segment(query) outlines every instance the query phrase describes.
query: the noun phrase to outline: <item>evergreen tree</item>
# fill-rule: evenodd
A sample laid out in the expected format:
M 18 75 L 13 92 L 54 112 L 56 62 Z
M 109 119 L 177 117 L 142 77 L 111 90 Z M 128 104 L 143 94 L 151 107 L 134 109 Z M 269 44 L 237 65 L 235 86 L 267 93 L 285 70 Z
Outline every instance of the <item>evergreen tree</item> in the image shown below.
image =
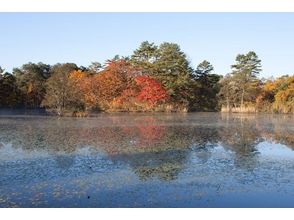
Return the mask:
M 257 81 L 257 77 L 258 75 L 261 71 L 261 61 L 258 57 L 256 53 L 252 51 L 251 51 L 246 54 L 241 54 L 237 55 L 236 59 L 236 63 L 232 66 L 232 70 L 233 68 L 232 74 L 234 78 L 240 89 L 240 94 L 239 92 L 240 100 L 240 106 L 242 110 L 244 106 L 244 100 L 249 101 L 253 100 L 256 92 L 255 88 L 258 82 Z
M 186 56 L 184 52 L 182 52 L 179 45 L 172 43 L 164 42 L 158 48 L 154 43 L 150 43 L 147 41 L 143 41 L 137 51 L 136 49 L 131 57 L 131 62 L 137 67 L 141 68 L 141 75 L 148 75 L 159 81 L 167 91 L 169 96 L 169 103 L 173 105 L 174 108 L 187 108 L 191 94 L 192 76 L 193 71 Z
M 4 73 L 5 70 L 1 68 L 3 67 L 0 66 L 0 76 L 3 72 Z
M 2 72 L 0 75 L 0 107 L 4 108 L 7 107 L 19 107 L 20 101 L 20 92 L 17 87 L 16 82 L 16 77 L 11 74 L 6 72 L 3 74 Z
M 150 43 L 147 41 L 143 41 L 145 42 L 142 42 L 138 49 L 136 49 L 131 57 L 131 64 L 132 62 L 135 66 L 140 68 L 142 72 L 142 75 L 152 75 L 156 74 L 155 71 L 155 62 L 157 61 L 158 57 L 158 48 L 154 43 Z
M 97 62 L 92 62 L 90 66 L 89 64 L 88 70 L 90 74 L 96 74 L 101 70 L 102 70 L 103 67 L 101 63 Z
M 204 61 L 200 63 L 195 71 L 194 79 L 195 83 L 194 89 L 193 93 L 194 95 L 193 99 L 190 104 L 190 108 L 193 110 L 204 111 L 213 111 L 217 110 L 218 105 L 217 94 L 219 91 L 218 81 L 220 80 L 220 76 L 216 74 L 212 74 L 212 72 L 214 68 L 213 67 L 208 61 L 204 60 Z
M 158 59 L 155 63 L 155 70 L 154 77 L 159 80 L 163 85 L 166 90 L 167 90 L 170 97 L 170 102 L 175 105 L 179 105 L 183 107 L 188 107 L 188 101 L 191 95 L 192 75 L 193 71 L 187 59 L 185 54 L 180 49 L 179 45 L 172 43 L 165 43 L 167 42 L 161 44 L 158 50 Z

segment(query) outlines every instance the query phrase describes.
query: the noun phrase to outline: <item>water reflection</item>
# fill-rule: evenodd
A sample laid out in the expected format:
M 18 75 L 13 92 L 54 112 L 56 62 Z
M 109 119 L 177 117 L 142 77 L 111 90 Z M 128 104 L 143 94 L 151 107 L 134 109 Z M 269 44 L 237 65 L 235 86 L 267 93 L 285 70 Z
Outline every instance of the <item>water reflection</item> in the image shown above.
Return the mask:
M 75 157 L 73 156 L 70 157 L 65 155 L 57 155 L 55 156 L 54 157 L 54 158 L 57 163 L 59 168 L 64 169 L 68 169 L 72 166 L 74 165 Z
M 131 174 L 135 175 L 140 183 L 149 184 L 153 181 L 159 181 L 163 183 L 170 183 L 180 181 L 188 177 L 198 181 L 202 178 L 211 178 L 215 175 L 220 175 L 215 184 L 218 190 L 230 180 L 239 184 L 257 183 L 257 178 L 268 178 L 265 174 L 259 172 L 265 160 L 263 153 L 268 146 L 272 152 L 279 150 L 275 144 L 280 144 L 288 148 L 287 154 L 294 154 L 294 116 L 288 115 L 251 115 L 204 113 L 191 114 L 129 114 L 101 115 L 91 118 L 76 118 L 34 117 L 0 116 L 0 168 L 2 175 L 0 179 L 0 185 L 4 187 L 15 184 L 30 184 L 35 181 L 49 181 L 61 178 L 81 178 L 85 181 L 95 174 L 111 174 L 117 172 L 131 172 L 124 175 L 135 183 Z M 235 172 L 231 177 L 224 172 Z M 119 180 L 114 178 L 114 182 Z
M 46 152 L 54 156 L 58 166 L 66 169 L 74 164 L 74 157 L 59 155 L 60 153 L 73 154 L 85 146 L 91 146 L 92 151 L 102 153 L 115 163 L 125 163 L 130 165 L 142 180 L 157 175 L 160 179 L 173 180 L 183 168 L 188 159 L 190 151 L 195 151 L 200 160 L 204 163 L 210 158 L 212 148 L 219 145 L 235 154 L 235 166 L 253 170 L 258 165 L 258 151 L 256 146 L 265 140 L 286 145 L 290 148 L 294 149 L 293 120 L 292 116 L 277 117 L 273 116 L 245 115 L 194 114 L 172 115 L 162 115 L 105 115 L 95 118 L 76 119 L 72 118 L 24 117 L 8 117 L 0 119 L 1 126 L 0 131 L 0 146 L 11 144 L 13 149 L 21 149 L 29 154 L 30 151 Z
M 260 135 L 258 130 L 256 126 L 254 126 L 254 118 L 247 118 L 242 117 L 240 118 L 226 118 L 224 127 L 219 129 L 219 134 L 221 138 L 221 143 L 223 147 L 235 153 L 234 161 L 236 167 L 243 168 L 249 170 L 253 170 L 257 166 L 258 160 L 258 153 L 256 147 L 259 143 L 263 141 L 263 139 Z

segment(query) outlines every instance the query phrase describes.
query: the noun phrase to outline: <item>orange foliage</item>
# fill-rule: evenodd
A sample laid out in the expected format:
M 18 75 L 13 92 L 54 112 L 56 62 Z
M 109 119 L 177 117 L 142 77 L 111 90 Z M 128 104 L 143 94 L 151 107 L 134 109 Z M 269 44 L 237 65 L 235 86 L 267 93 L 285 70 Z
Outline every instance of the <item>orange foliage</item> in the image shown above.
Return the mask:
M 111 105 L 113 109 L 125 110 L 129 110 L 133 111 L 137 110 L 136 107 L 137 109 L 136 103 L 137 105 L 135 98 L 138 92 L 136 88 L 135 87 L 133 88 L 130 87 L 130 88 L 125 89 L 121 94 L 120 96 L 116 98 L 112 101 Z
M 112 102 L 117 100 L 129 86 L 132 82 L 132 78 L 136 76 L 137 70 L 128 63 L 128 62 L 123 59 L 120 60 L 112 61 L 108 61 L 106 68 L 97 75 L 95 76 L 97 79 L 97 85 L 95 85 L 99 87 L 99 95 L 98 93 L 100 105 L 103 109 L 109 108 Z
M 84 104 L 86 109 L 92 109 L 97 108 L 98 104 L 98 100 L 97 91 L 95 87 L 96 82 L 96 78 L 94 77 L 92 77 L 85 72 L 80 71 L 82 70 L 76 70 L 78 71 L 73 71 L 70 75 L 69 79 L 71 80 L 75 87 L 75 89 L 79 90 L 79 91 L 82 95 L 82 100 Z
M 99 108 L 102 110 L 115 110 L 140 111 L 149 110 L 157 106 L 156 105 L 165 103 L 168 97 L 166 90 L 162 88 L 162 84 L 158 82 L 154 79 L 148 76 L 139 76 L 140 70 L 136 69 L 128 62 L 122 59 L 121 60 L 109 61 L 105 69 L 95 75 L 94 76 L 80 70 L 74 71 L 70 74 L 69 78 L 78 92 L 81 96 L 86 110 L 90 109 Z

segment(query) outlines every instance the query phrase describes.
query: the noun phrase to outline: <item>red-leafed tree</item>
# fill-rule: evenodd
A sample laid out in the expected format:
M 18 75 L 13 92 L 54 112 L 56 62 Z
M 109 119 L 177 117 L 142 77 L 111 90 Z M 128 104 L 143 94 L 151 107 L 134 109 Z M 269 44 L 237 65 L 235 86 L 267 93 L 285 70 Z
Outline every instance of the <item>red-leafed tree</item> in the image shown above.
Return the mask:
M 163 88 L 161 83 L 160 83 L 154 79 L 148 76 L 139 76 L 135 78 L 135 80 L 137 85 L 140 89 L 140 91 L 136 98 L 138 101 L 145 102 L 150 106 L 148 107 L 153 107 L 159 104 L 165 103 L 167 101 L 168 97 L 167 91 Z

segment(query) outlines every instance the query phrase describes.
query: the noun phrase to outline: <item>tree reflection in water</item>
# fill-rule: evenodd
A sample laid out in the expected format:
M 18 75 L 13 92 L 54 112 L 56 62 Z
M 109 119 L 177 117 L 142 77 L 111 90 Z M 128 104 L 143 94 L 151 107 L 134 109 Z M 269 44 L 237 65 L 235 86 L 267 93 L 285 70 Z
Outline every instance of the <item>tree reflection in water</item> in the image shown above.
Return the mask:
M 72 166 L 73 166 L 75 161 L 75 157 L 73 156 L 59 155 L 55 155 L 54 158 L 59 168 L 64 169 L 68 169 Z
M 224 148 L 229 150 L 235 153 L 234 161 L 237 168 L 243 168 L 249 170 L 253 170 L 258 164 L 258 152 L 256 147 L 259 143 L 263 141 L 263 139 L 260 135 L 258 130 L 255 125 L 255 121 L 252 117 L 244 117 L 244 114 L 239 117 L 235 117 L 226 118 L 225 122 L 223 127 L 219 129 L 219 134 L 221 138 L 221 143 Z
M 20 148 L 28 152 L 46 151 L 53 156 L 61 169 L 68 169 L 75 164 L 75 156 L 81 148 L 90 147 L 90 154 L 103 154 L 106 158 L 114 163 L 128 165 L 141 180 L 156 178 L 167 181 L 176 179 L 179 174 L 185 169 L 185 165 L 189 163 L 191 151 L 199 160 L 199 164 L 205 164 L 213 155 L 213 150 L 216 146 L 220 146 L 229 151 L 234 153 L 234 161 L 235 167 L 253 171 L 258 164 L 259 159 L 257 145 L 263 141 L 271 141 L 284 144 L 294 150 L 293 116 L 239 115 L 220 114 L 213 113 L 209 114 L 131 114 L 103 115 L 93 118 L 56 118 L 46 117 L 0 118 L 0 150 L 4 144 L 12 144 L 12 148 L 16 149 Z M 66 154 L 70 156 L 59 156 Z

